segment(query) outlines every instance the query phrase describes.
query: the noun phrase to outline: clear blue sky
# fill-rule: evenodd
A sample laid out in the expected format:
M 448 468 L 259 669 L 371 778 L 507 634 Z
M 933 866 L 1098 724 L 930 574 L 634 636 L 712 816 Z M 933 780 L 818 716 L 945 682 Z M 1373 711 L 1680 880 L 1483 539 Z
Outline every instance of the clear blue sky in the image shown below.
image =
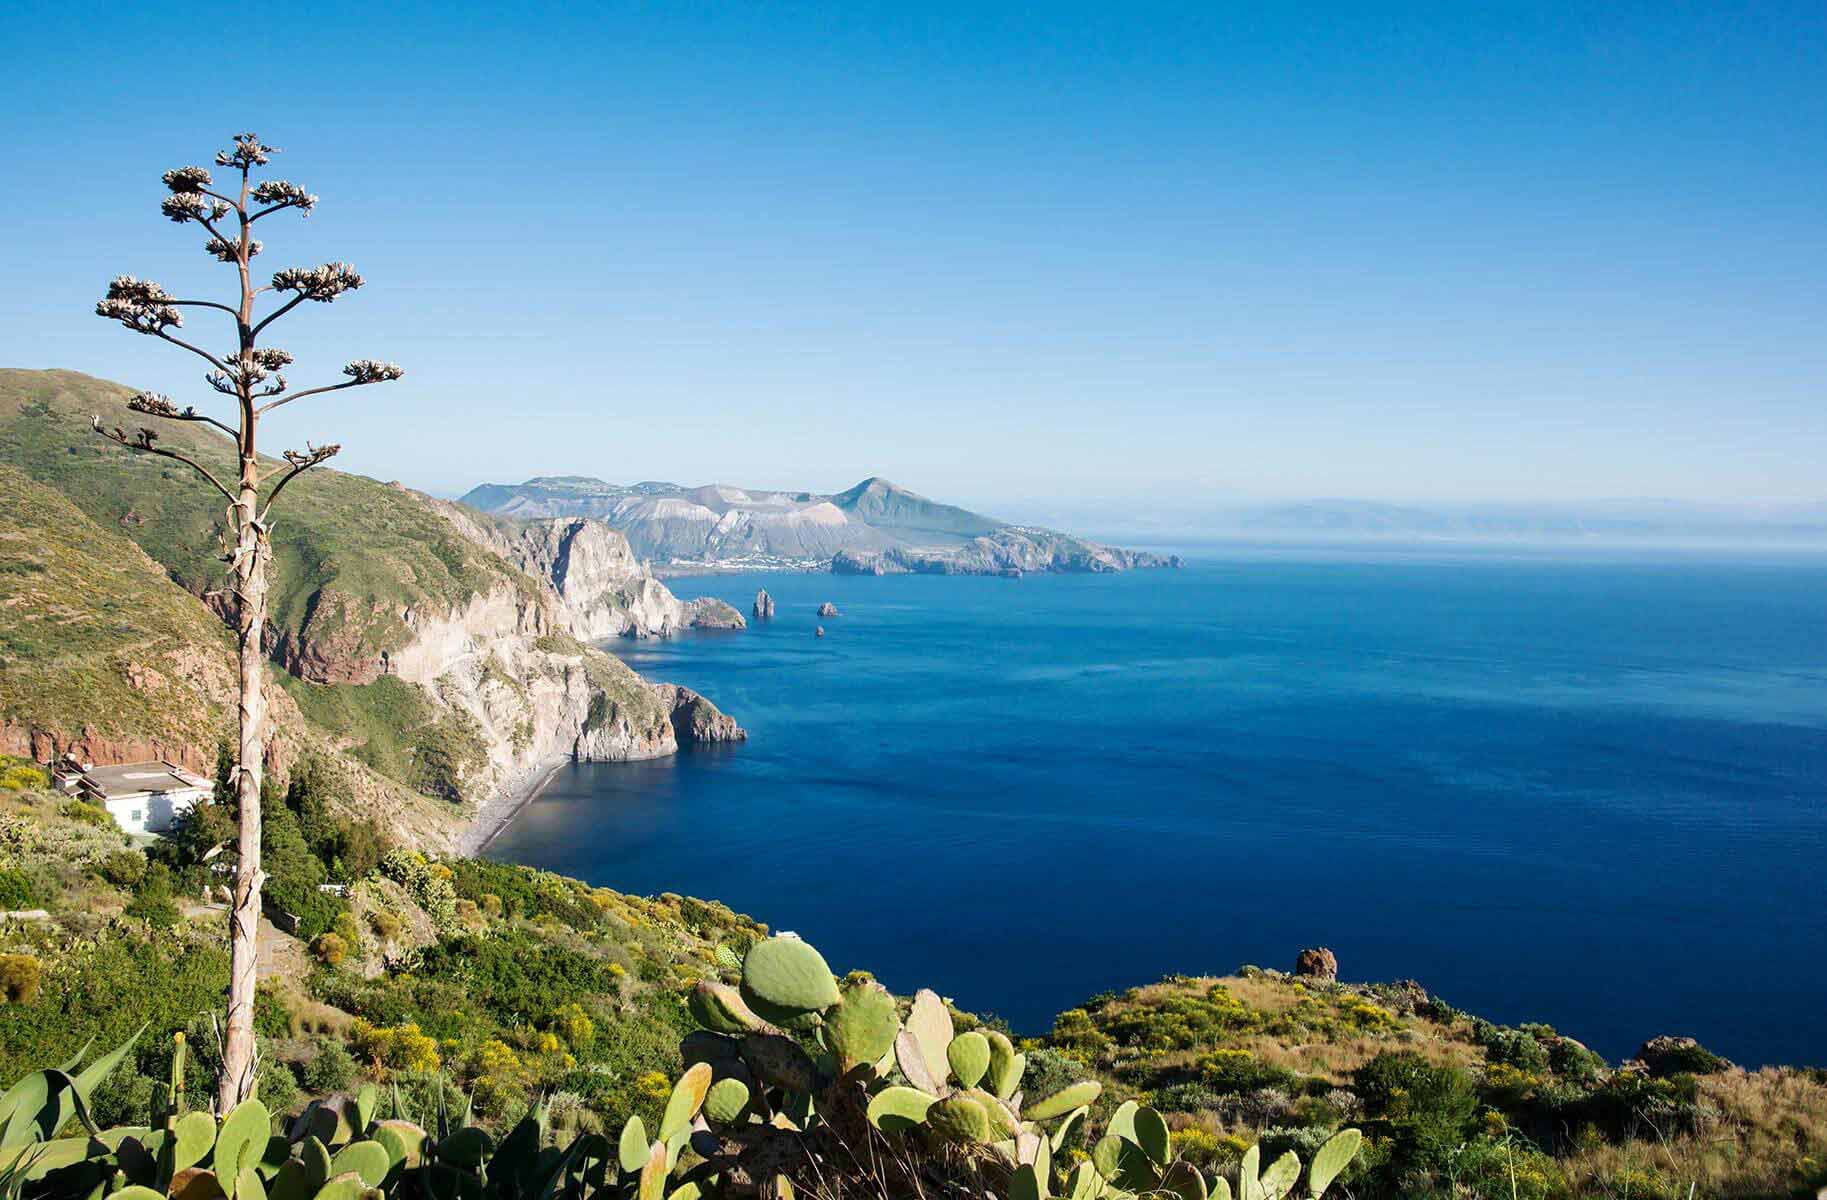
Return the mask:
M 85 314 L 114 272 L 148 275 L 175 289 L 231 286 L 195 232 L 157 215 L 164 167 L 201 162 L 244 127 L 286 149 L 274 168 L 323 196 L 316 215 L 267 223 L 268 268 L 348 259 L 371 286 L 280 327 L 307 383 L 357 356 L 397 359 L 408 379 L 284 411 L 268 441 L 342 440 L 345 467 L 445 492 L 547 472 L 837 489 L 876 472 L 933 495 L 994 508 L 1073 495 L 1161 504 L 1228 495 L 1529 499 L 1648 496 L 1777 501 L 1827 498 L 1827 5 L 1585 3 L 1558 5 L 905 4 L 261 5 L 247 18 L 209 6 L 27 4 L 0 14 L 5 167 L 0 167 L 0 365 L 71 367 L 195 400 L 207 394 L 186 355 Z

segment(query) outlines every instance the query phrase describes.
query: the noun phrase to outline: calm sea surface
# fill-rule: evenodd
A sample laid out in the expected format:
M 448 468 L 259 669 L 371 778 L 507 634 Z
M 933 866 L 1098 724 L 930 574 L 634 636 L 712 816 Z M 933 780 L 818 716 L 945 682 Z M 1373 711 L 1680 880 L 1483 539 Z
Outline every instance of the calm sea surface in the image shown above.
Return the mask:
M 709 896 L 815 942 L 838 970 L 866 966 L 897 991 L 927 985 L 1033 1033 L 1086 996 L 1176 973 L 1228 972 L 1246 961 L 1287 968 L 1303 945 L 1332 946 L 1348 979 L 1416 978 L 1454 1004 L 1504 1022 L 1545 1021 L 1616 1059 L 1654 1033 L 1690 1034 L 1741 1062 L 1827 1062 L 1827 560 L 1573 559 L 1527 554 L 1213 552 L 1179 572 L 993 579 L 728 576 L 674 581 L 681 596 L 717 595 L 747 612 L 758 585 L 776 595 L 778 620 L 746 631 L 611 647 L 644 673 L 701 690 L 750 729 L 748 744 L 654 763 L 566 767 L 490 851 L 624 890 Z M 816 640 L 814 606 L 829 598 L 843 611 Z

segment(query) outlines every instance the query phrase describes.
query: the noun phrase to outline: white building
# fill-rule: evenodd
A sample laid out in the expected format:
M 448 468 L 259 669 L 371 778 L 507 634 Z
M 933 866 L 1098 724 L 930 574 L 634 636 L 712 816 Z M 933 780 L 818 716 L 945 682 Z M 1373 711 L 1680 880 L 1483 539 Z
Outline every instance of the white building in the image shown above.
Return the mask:
M 125 832 L 136 835 L 169 833 L 178 817 L 199 801 L 208 799 L 214 790 L 211 782 L 173 763 L 161 760 L 59 771 L 58 783 L 62 790 L 105 808 Z

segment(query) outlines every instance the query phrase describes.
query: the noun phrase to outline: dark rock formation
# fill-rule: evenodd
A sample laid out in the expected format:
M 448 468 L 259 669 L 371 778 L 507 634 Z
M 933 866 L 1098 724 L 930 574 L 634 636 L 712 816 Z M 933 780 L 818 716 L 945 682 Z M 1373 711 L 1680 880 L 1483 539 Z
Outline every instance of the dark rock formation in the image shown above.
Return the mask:
M 846 550 L 840 552 L 832 558 L 830 569 L 833 574 L 878 576 L 909 573 L 907 568 L 889 560 L 879 553 L 859 553 Z
M 728 630 L 742 630 L 747 628 L 747 622 L 740 612 L 724 601 L 706 597 L 685 602 L 689 627 L 697 629 Z
M 1108 547 L 1073 536 L 1036 528 L 1008 526 L 951 547 L 925 548 L 898 546 L 879 551 L 843 551 L 834 556 L 829 567 L 833 574 L 854 575 L 923 574 L 1017 576 L 1033 572 L 1100 573 L 1137 569 L 1177 568 L 1183 565 L 1181 557 Z
M 817 616 L 821 618 L 831 618 L 839 616 L 839 611 L 833 602 L 827 601 L 821 604 L 817 611 Z
M 1325 981 L 1336 981 L 1338 976 L 1338 964 L 1336 956 L 1328 947 L 1302 949 L 1297 958 L 1294 971 L 1295 976 L 1319 979 Z
M 1729 1061 L 1703 1047 L 1693 1037 L 1673 1036 L 1658 1036 L 1646 1041 L 1637 1051 L 1634 1061 L 1642 1065 L 1652 1076 L 1665 1077 L 1680 1074 L 1707 1074 L 1726 1069 L 1732 1065 Z
M 759 620 L 773 620 L 775 613 L 775 602 L 765 588 L 757 591 L 752 610 L 755 618 Z
M 711 702 L 692 690 L 678 685 L 664 684 L 657 687 L 662 703 L 668 705 L 675 738 L 678 746 L 744 741 L 748 735 L 734 719 L 723 713 Z
M 815 636 L 819 638 L 824 638 L 826 635 L 826 631 L 823 625 L 816 627 Z

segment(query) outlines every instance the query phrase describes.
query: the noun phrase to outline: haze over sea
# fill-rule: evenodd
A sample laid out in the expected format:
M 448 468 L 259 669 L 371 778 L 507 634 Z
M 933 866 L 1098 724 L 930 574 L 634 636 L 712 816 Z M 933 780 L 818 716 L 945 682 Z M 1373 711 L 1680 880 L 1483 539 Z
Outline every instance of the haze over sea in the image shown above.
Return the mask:
M 1827 1060 L 1827 559 L 1503 551 L 1245 549 L 1201 552 L 1183 571 L 1019 579 L 738 575 L 673 580 L 680 596 L 717 595 L 747 612 L 758 586 L 777 597 L 779 618 L 744 632 L 611 647 L 642 672 L 701 690 L 750 729 L 747 745 L 648 763 L 567 766 L 490 851 L 625 890 L 711 896 L 816 943 L 838 971 L 866 967 L 898 992 L 924 985 L 1032 1033 L 1087 996 L 1177 973 L 1226 973 L 1247 962 L 1287 969 L 1302 946 L 1332 946 L 1349 980 L 1417 979 L 1451 1003 L 1508 1023 L 1543 1020 L 1616 1059 L 1653 1034 L 1688 1034 L 1743 1063 Z M 843 611 L 816 640 L 814 607 L 829 598 Z

